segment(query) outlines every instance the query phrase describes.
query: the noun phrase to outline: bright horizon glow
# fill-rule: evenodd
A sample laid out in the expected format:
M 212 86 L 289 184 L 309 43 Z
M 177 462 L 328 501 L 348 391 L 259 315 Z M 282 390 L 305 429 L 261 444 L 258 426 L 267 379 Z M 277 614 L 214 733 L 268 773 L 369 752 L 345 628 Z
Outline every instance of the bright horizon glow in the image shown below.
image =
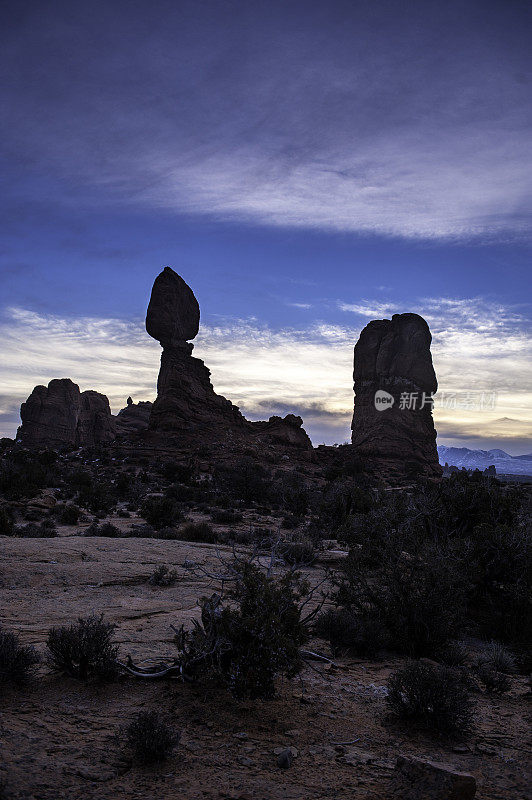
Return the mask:
M 293 328 L 274 331 L 252 319 L 225 320 L 217 325 L 202 324 L 193 355 L 204 360 L 211 371 L 215 391 L 231 399 L 249 419 L 261 419 L 277 413 L 299 413 L 314 444 L 342 442 L 349 440 L 353 400 L 352 377 L 352 349 L 375 304 L 357 307 L 360 326 L 319 324 L 299 330 Z M 433 332 L 433 358 L 439 381 L 439 396 L 454 392 L 497 392 L 496 407 L 482 410 L 448 409 L 436 404 L 434 416 L 440 444 L 489 448 L 491 438 L 513 455 L 525 452 L 532 428 L 532 381 L 527 367 L 531 355 L 530 341 L 520 329 L 522 317 L 514 311 L 491 305 L 480 298 L 467 302 L 445 298 L 420 300 Z M 0 335 L 4 343 L 4 360 L 0 375 L 4 389 L 4 403 L 10 397 L 10 409 L 0 417 L 0 432 L 13 437 L 18 421 L 18 407 L 36 383 L 48 383 L 52 377 L 70 377 L 84 389 L 92 388 L 108 395 L 114 413 L 124 406 L 128 394 L 136 400 L 154 400 L 161 347 L 144 332 L 143 320 L 131 321 L 92 318 L 72 319 L 40 315 L 21 309 L 10 309 L 10 322 L 0 326 Z M 477 330 L 479 314 L 483 317 L 482 333 Z M 462 377 L 456 374 L 457 359 L 462 366 Z M 21 346 L 24 350 L 24 363 L 20 362 Z M 343 304 L 353 314 L 351 306 Z

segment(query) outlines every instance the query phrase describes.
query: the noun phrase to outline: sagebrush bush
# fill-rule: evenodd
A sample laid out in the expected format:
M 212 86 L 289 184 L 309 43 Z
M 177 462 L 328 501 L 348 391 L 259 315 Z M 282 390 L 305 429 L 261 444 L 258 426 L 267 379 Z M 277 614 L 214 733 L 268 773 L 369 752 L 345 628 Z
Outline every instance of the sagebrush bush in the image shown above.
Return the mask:
M 502 694 L 510 690 L 511 686 L 511 681 L 507 674 L 500 672 L 495 669 L 487 662 L 480 661 L 473 666 L 476 677 L 487 694 Z
M 211 512 L 212 521 L 218 524 L 235 524 L 241 522 L 243 519 L 243 513 L 228 509 L 216 509 Z
M 171 729 L 161 718 L 157 711 L 143 711 L 138 714 L 125 730 L 125 737 L 127 746 L 134 761 L 141 764 L 149 764 L 161 762 L 167 759 L 179 741 L 180 735 Z
M 287 530 L 292 530 L 296 528 L 300 525 L 302 519 L 292 514 L 283 517 L 281 523 L 281 527 Z
M 336 601 L 355 615 L 361 615 L 386 631 L 390 646 L 397 651 L 413 657 L 432 656 L 460 631 L 464 616 L 464 578 L 458 566 L 453 548 L 428 541 L 419 544 L 407 553 L 403 535 L 390 535 L 382 541 L 375 539 L 351 548 L 347 559 L 343 562 Z
M 257 566 L 249 562 L 236 562 L 233 567 L 235 583 L 226 595 L 230 604 L 225 605 L 219 595 L 201 601 L 202 615 L 201 624 L 197 622 L 191 631 L 181 630 L 176 639 L 184 672 L 192 679 L 212 679 L 226 686 L 236 697 L 267 698 L 274 694 L 276 676 L 282 674 L 291 678 L 298 673 L 302 665 L 299 648 L 308 639 L 308 631 L 301 619 L 299 601 L 308 591 L 308 585 L 289 573 L 276 578 L 265 573 Z
M 495 670 L 502 673 L 511 674 L 515 672 L 516 667 L 515 660 L 511 652 L 499 642 L 492 641 L 485 645 L 483 651 L 479 657 L 477 663 L 482 663 L 486 664 Z
M 36 667 L 40 661 L 40 657 L 36 650 L 31 646 L 25 646 L 21 644 L 19 638 L 15 633 L 4 630 L 0 628 L 0 686 L 5 686 L 10 685 L 20 687 L 25 685 L 32 679 Z
M 80 513 L 80 509 L 74 504 L 69 503 L 65 505 L 61 511 L 59 518 L 62 523 L 68 525 L 77 525 L 79 519 Z
M 184 525 L 179 528 L 176 536 L 179 540 L 192 542 L 215 543 L 218 541 L 218 536 L 211 526 L 205 522 L 193 523 L 191 522 Z
M 106 522 L 99 525 L 96 521 L 90 524 L 83 533 L 84 536 L 91 537 L 100 537 L 117 538 L 122 535 L 121 530 L 116 526 L 110 522 Z
M 468 655 L 468 651 L 464 644 L 458 641 L 449 641 L 438 649 L 435 655 L 436 658 L 439 662 L 451 667 L 457 667 L 465 665 Z
M 12 536 L 13 532 L 13 528 L 14 526 L 12 513 L 6 508 L 0 506 L 0 535 Z
M 109 513 L 116 505 L 117 499 L 110 484 L 102 481 L 93 480 L 91 477 L 90 482 L 86 485 L 82 485 L 79 490 L 77 498 L 78 504 L 83 507 L 98 515 L 104 515 Z
M 170 527 L 184 518 L 183 512 L 179 503 L 171 497 L 150 497 L 145 500 L 141 508 L 142 514 L 147 523 L 157 529 Z
M 501 694 L 508 691 L 511 687 L 511 682 L 508 675 L 513 673 L 516 667 L 514 658 L 510 652 L 502 645 L 496 642 L 490 642 L 474 662 L 473 669 L 480 683 L 488 694 L 496 693 Z
M 261 464 L 255 461 L 250 457 L 244 457 L 232 465 L 222 464 L 216 465 L 213 475 L 213 489 L 220 496 L 228 498 L 232 501 L 242 502 L 246 506 L 253 502 L 265 502 L 271 497 L 271 478 L 266 468 Z
M 171 569 L 165 565 L 159 565 L 153 572 L 148 579 L 149 585 L 165 587 L 174 585 L 178 579 L 178 574 L 176 570 Z
M 362 615 L 356 615 L 343 608 L 329 608 L 316 617 L 313 628 L 315 635 L 328 641 L 334 653 L 349 652 L 362 657 L 375 657 L 385 648 L 387 641 L 386 633 L 378 621 Z
M 462 734 L 470 731 L 473 723 L 473 711 L 474 705 L 469 695 L 468 685 L 463 673 L 450 667 L 415 661 L 409 663 L 391 675 L 388 681 L 388 694 L 386 700 L 393 714 L 404 720 L 420 723 L 434 732 L 448 734 Z
M 57 530 L 52 520 L 47 519 L 39 523 L 31 522 L 25 525 L 19 525 L 14 527 L 13 535 L 20 538 L 53 538 L 57 536 Z
M 291 565 L 312 565 L 316 558 L 316 554 L 313 543 L 307 540 L 300 540 L 302 541 L 285 542 L 280 545 L 279 552 L 285 562 Z
M 118 676 L 119 668 L 117 664 L 118 646 L 113 641 L 112 636 L 115 629 L 115 625 L 103 622 L 103 616 L 92 615 L 86 618 L 79 618 L 76 624 L 65 627 L 55 627 L 50 630 L 47 640 L 47 645 L 50 655 L 50 663 L 53 669 L 84 681 L 112 681 Z

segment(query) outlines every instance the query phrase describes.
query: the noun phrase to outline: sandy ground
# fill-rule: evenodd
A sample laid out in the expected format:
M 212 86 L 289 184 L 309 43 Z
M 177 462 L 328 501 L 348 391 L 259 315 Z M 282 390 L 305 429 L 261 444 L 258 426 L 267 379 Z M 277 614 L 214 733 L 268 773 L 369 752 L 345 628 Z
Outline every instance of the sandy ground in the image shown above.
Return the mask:
M 238 702 L 226 695 L 205 695 L 196 687 L 171 680 L 150 683 L 129 678 L 107 687 L 86 686 L 41 669 L 40 679 L 27 690 L 7 692 L 0 702 L 0 779 L 5 781 L 5 798 L 69 798 L 144 798 L 231 798 L 235 800 L 385 798 L 395 759 L 400 753 L 435 760 L 476 776 L 479 800 L 523 800 L 531 797 L 526 773 L 528 721 L 525 678 L 514 678 L 510 694 L 496 699 L 478 695 L 476 732 L 466 742 L 444 742 L 387 719 L 383 688 L 389 674 L 401 661 L 371 662 L 348 658 L 337 660 L 337 668 L 307 667 L 296 680 L 280 682 L 277 699 L 266 702 Z M 134 659 L 174 655 L 172 624 L 181 624 L 197 614 L 197 597 L 215 590 L 216 586 L 179 568 L 187 558 L 208 566 L 217 565 L 214 546 L 148 539 L 83 538 L 75 528 L 63 528 L 59 538 L 41 540 L 0 537 L 0 589 L 2 626 L 19 632 L 23 641 L 42 650 L 50 626 L 68 624 L 81 615 L 104 612 L 107 620 L 117 624 L 116 636 L 123 657 L 130 653 Z M 139 710 L 156 709 L 182 734 L 180 744 L 168 762 L 154 768 L 131 766 L 117 733 Z M 145 581 L 158 564 L 176 565 L 181 575 L 176 585 L 168 588 L 150 587 Z M 298 752 L 290 770 L 277 768 L 275 748 L 293 746 Z M 312 580 L 320 580 L 320 564 L 309 571 Z M 325 653 L 323 641 L 313 645 Z

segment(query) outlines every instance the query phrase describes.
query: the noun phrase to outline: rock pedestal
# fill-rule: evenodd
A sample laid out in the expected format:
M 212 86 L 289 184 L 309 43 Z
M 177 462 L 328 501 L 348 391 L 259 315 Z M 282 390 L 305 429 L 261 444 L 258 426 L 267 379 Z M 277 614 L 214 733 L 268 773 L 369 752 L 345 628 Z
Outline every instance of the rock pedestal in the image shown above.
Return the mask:
M 228 401 L 215 393 L 210 380 L 210 372 L 202 361 L 192 357 L 193 345 L 187 340 L 195 338 L 199 329 L 200 312 L 198 303 L 192 291 L 182 278 L 169 267 L 165 267 L 154 282 L 146 318 L 146 329 L 150 336 L 158 340 L 163 348 L 157 387 L 157 398 L 152 407 L 149 423 L 150 430 L 164 432 L 191 432 L 211 429 L 215 431 L 229 427 L 244 427 L 245 421 L 237 408 Z
M 367 468 L 384 476 L 402 479 L 439 478 L 441 473 L 436 446 L 436 435 L 432 415 L 432 396 L 438 388 L 430 351 L 431 335 L 427 322 L 415 313 L 393 315 L 391 320 L 373 320 L 363 330 L 354 350 L 354 378 L 355 400 L 352 427 L 352 443 L 358 456 Z
M 215 393 L 210 380 L 210 372 L 201 359 L 192 357 L 192 345 L 185 342 L 180 345 L 172 345 L 163 349 L 157 387 L 157 398 L 153 405 L 149 423 L 150 429 L 167 432 L 205 430 L 212 429 L 219 432 L 224 428 L 231 427 L 241 428 L 245 426 L 245 420 L 237 408 L 227 399 Z
M 197 301 L 190 287 L 171 268 L 167 267 L 156 277 L 152 291 L 146 319 L 146 331 L 161 343 L 163 349 L 157 387 L 157 398 L 150 413 L 149 426 L 151 431 L 169 434 L 190 434 L 208 444 L 219 437 L 233 441 L 265 442 L 283 447 L 311 450 L 312 445 L 302 426 L 302 419 L 289 414 L 285 418 L 273 417 L 267 422 L 249 422 L 229 400 L 215 393 L 210 378 L 210 372 L 202 361 L 192 356 L 193 346 L 190 342 L 198 333 L 200 313 Z

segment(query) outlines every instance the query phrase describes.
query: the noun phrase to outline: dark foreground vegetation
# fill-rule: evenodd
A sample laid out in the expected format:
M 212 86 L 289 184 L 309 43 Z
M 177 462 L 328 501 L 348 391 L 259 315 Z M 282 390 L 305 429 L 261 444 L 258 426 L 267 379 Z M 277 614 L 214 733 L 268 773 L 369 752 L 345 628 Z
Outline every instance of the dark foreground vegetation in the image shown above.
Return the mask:
M 253 701 L 274 697 L 279 679 L 293 679 L 310 660 L 327 662 L 346 653 L 365 659 L 404 657 L 403 666 L 392 673 L 385 694 L 390 721 L 445 736 L 468 736 L 475 727 L 475 695 L 497 696 L 510 690 L 512 675 L 532 670 L 530 493 L 528 485 L 501 484 L 492 476 L 456 473 L 441 482 L 394 490 L 369 484 L 357 469 L 329 469 L 323 473 L 259 464 L 249 458 L 218 466 L 206 476 L 193 463 L 157 462 L 99 452 L 64 455 L 48 452 L 32 454 L 17 447 L 3 449 L 0 476 L 0 536 L 51 538 L 63 526 L 71 526 L 70 536 L 151 538 L 229 545 L 219 557 L 219 569 L 209 575 L 196 564 L 162 564 L 146 579 L 154 591 L 176 586 L 186 572 L 212 579 L 217 591 L 199 599 L 200 617 L 174 629 L 175 657 L 169 660 L 155 653 L 149 666 L 123 659 L 115 640 L 115 627 L 102 616 L 87 616 L 50 630 L 43 667 L 87 683 L 170 678 Z M 150 763 L 164 759 L 178 743 L 179 735 L 153 712 L 142 712 L 121 736 L 133 762 Z M 34 648 L 23 647 L 14 632 L 0 631 L 0 684 L 21 689 L 34 677 L 40 660 Z M 330 541 L 346 555 L 311 589 L 307 578 L 311 567 Z

